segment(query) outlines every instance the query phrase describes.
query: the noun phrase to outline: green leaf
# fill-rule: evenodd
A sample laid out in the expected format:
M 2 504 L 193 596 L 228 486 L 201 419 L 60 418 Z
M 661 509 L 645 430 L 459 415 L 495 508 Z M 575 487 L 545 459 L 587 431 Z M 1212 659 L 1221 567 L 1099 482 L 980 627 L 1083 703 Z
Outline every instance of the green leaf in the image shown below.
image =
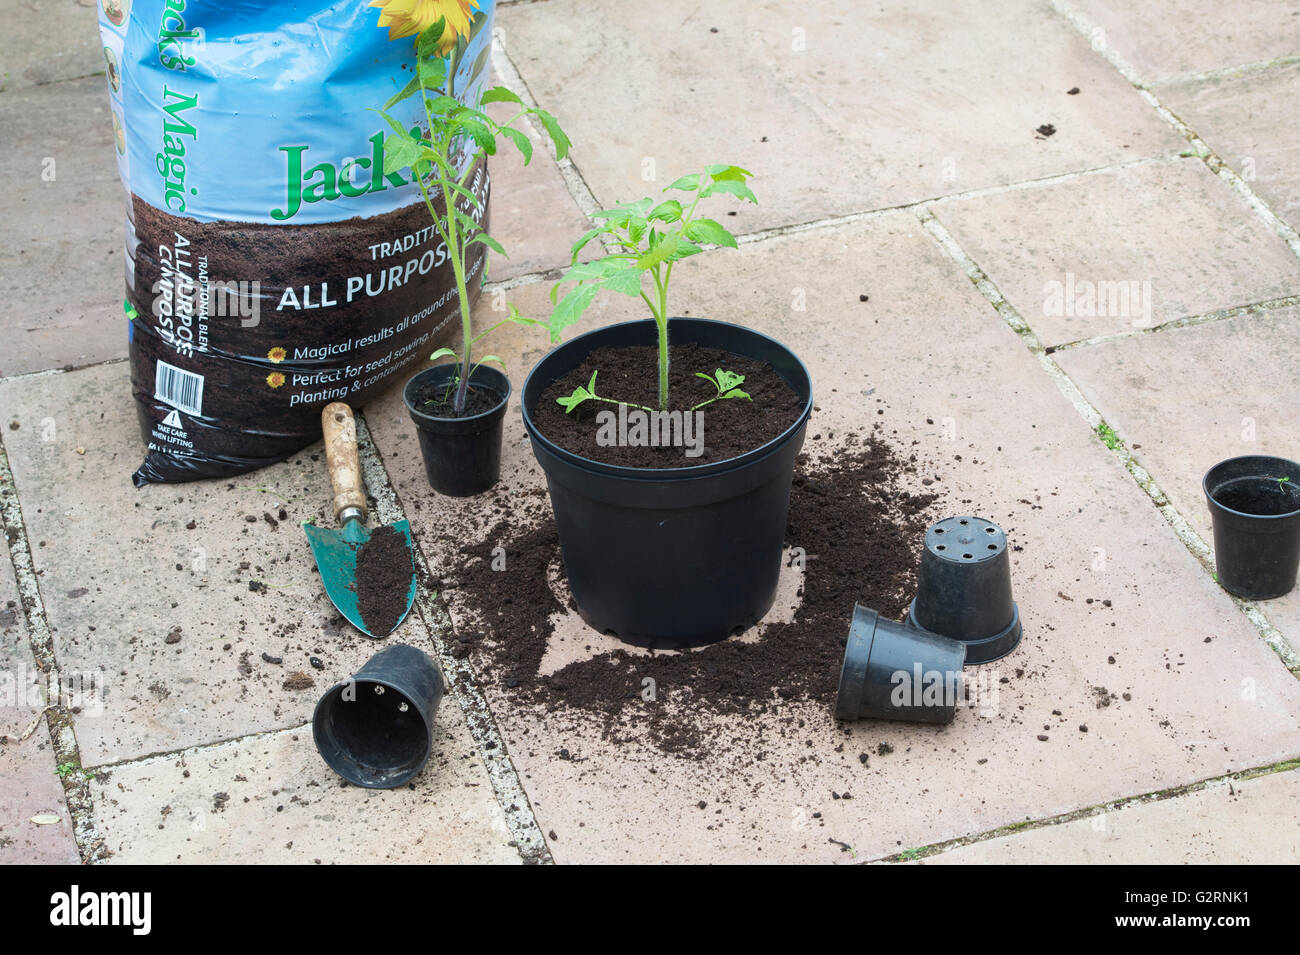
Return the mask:
M 744 182 L 732 180 L 716 181 L 701 192 L 701 199 L 720 193 L 727 193 L 757 204 L 757 200 L 753 193 Z
M 552 342 L 558 342 L 562 331 L 579 320 L 596 296 L 600 289 L 598 284 L 589 283 L 577 286 L 561 299 L 552 312 L 548 323 Z
M 377 112 L 394 131 L 397 134 L 410 138 L 409 130 L 401 123 L 382 109 L 373 109 L 371 111 Z
M 488 155 L 496 155 L 496 138 L 486 126 L 476 119 L 458 117 L 450 124 L 456 129 L 464 133 L 472 138 L 480 150 Z
M 484 232 L 479 232 L 471 238 L 467 244 L 481 243 L 493 251 L 500 255 L 508 257 L 506 252 L 499 242 Z
M 417 63 L 417 86 L 422 85 L 425 90 L 437 90 L 445 83 L 447 75 L 446 64 L 440 59 L 418 58 Z
M 705 166 L 705 170 L 714 181 L 744 181 L 754 175 L 749 171 L 738 166 L 721 164 Z
M 651 249 L 636 259 L 636 267 L 643 270 L 652 268 L 673 254 L 678 248 L 681 242 L 680 233 L 673 232 L 663 236 Z
M 735 237 L 728 230 L 715 220 L 702 218 L 689 222 L 685 229 L 685 236 L 694 241 L 733 248 L 738 248 Z
M 415 93 L 420 87 L 420 85 L 418 77 L 413 76 L 403 89 L 396 93 L 385 102 L 383 109 L 388 110 L 396 104 L 405 100 Z
M 384 144 L 384 156 L 383 171 L 386 175 L 411 166 L 421 158 L 420 148 L 410 135 L 404 133 L 400 135 L 390 135 L 385 137 Z
M 498 86 L 485 91 L 480 101 L 481 105 L 485 105 L 498 102 L 512 102 L 523 106 L 523 102 L 519 96 L 509 89 L 505 87 Z
M 558 123 L 554 116 L 544 110 L 535 110 L 535 114 L 541 122 L 554 143 L 556 152 L 556 159 L 561 160 L 566 157 L 571 146 L 570 140 Z
M 453 97 L 443 94 L 435 97 L 426 97 L 426 105 L 431 113 L 436 117 L 441 116 L 451 117 L 465 111 L 462 103 Z
M 721 395 L 720 398 L 724 400 L 734 398 L 738 399 L 742 398 L 748 400 L 752 400 L 749 394 L 739 389 L 734 389 Z
M 674 199 L 669 199 L 654 207 L 647 215 L 647 219 L 671 223 L 680 220 L 683 211 L 681 203 Z
M 641 283 L 642 270 L 633 265 L 621 269 L 608 277 L 601 283 L 601 287 L 633 297 L 639 296 L 641 292 Z
M 606 231 L 605 229 L 600 227 L 590 230 L 577 240 L 572 247 L 572 251 L 571 262 L 576 262 L 580 253 L 585 246 L 589 244 L 592 239 Z
M 441 347 L 429 356 L 429 361 L 435 361 L 443 357 L 458 357 L 456 352 L 447 347 Z
M 504 359 L 496 355 L 488 355 L 479 359 L 475 366 L 475 367 L 487 362 L 492 362 L 501 365 L 504 369 L 506 366 Z
M 698 174 L 689 174 L 678 179 L 665 188 L 664 192 L 673 189 L 689 192 L 693 192 L 699 189 L 700 183 L 700 178 Z
M 717 381 L 710 375 L 704 372 L 696 372 L 695 376 L 710 382 L 715 388 L 719 390 Z
M 587 400 L 596 398 L 595 389 L 595 382 L 599 370 L 593 372 L 588 385 L 584 387 L 579 384 L 569 396 L 557 398 L 557 402 L 565 408 L 566 414 L 570 413 L 578 406 Z
M 725 393 L 742 384 L 745 380 L 745 376 L 737 373 L 719 368 L 716 372 L 714 379 L 717 385 L 719 392 Z
M 533 153 L 533 145 L 525 133 L 520 130 L 510 127 L 500 127 L 499 132 L 511 140 L 523 157 L 525 166 L 530 163 Z
M 669 256 L 669 261 L 677 261 L 699 253 L 703 250 L 699 246 L 684 239 L 679 244 L 677 249 Z
M 426 28 L 419 35 L 417 41 L 417 54 L 420 58 L 438 55 L 438 44 L 445 30 L 446 22 L 445 17 L 441 17 L 437 21 Z
M 508 313 L 507 320 L 515 323 L 536 326 L 546 324 L 538 320 L 530 318 L 522 315 L 517 307 L 512 303 L 508 303 Z

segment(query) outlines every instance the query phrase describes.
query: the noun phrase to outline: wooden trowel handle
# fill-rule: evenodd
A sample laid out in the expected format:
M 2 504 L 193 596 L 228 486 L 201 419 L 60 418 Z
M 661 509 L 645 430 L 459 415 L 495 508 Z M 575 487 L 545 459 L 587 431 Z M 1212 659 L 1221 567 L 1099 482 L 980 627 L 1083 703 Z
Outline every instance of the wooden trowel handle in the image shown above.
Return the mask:
M 350 406 L 342 402 L 333 402 L 322 409 L 322 423 L 326 460 L 334 495 L 333 504 L 336 520 L 345 509 L 352 508 L 358 509 L 363 523 L 367 520 L 368 512 L 361 474 L 358 449 L 356 424 Z

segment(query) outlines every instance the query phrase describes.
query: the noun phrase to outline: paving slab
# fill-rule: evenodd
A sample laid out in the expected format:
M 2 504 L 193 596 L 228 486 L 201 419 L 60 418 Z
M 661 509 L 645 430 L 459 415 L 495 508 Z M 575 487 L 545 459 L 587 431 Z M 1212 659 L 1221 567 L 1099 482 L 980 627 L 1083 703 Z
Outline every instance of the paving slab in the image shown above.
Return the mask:
M 105 63 L 99 38 L 97 0 L 16 0 L 7 5 L 6 28 L 0 39 L 0 72 L 3 76 L 2 91 L 84 77 L 102 73 Z
M 657 192 L 679 175 L 716 162 L 736 162 L 754 171 L 760 206 L 743 208 L 729 227 L 751 231 L 1177 151 L 1183 142 L 1069 24 L 1042 2 L 946 1 L 921 7 L 899 0 L 865 6 L 806 2 L 793 15 L 787 3 L 725 0 L 703 7 L 688 0 L 672 0 L 635 9 L 617 0 L 553 0 L 502 8 L 498 15 L 508 52 L 538 102 L 561 118 L 574 142 L 573 161 L 600 203 L 607 205 Z
M 917 862 L 922 865 L 1118 864 L 1141 865 L 1212 864 L 1293 865 L 1300 862 L 1300 822 L 1295 813 L 1296 800 L 1300 797 L 1300 772 L 1293 770 L 1239 780 L 1220 782 L 1187 794 L 959 847 Z
M 300 523 L 311 518 L 333 525 L 328 478 L 318 444 L 285 462 L 236 479 L 134 488 L 129 477 L 143 454 L 125 362 L 0 382 L 0 420 L 6 422 L 5 441 L 61 670 L 99 680 L 104 692 L 102 709 L 78 718 L 76 728 L 83 764 L 90 767 L 305 723 L 324 688 L 357 669 L 380 645 L 346 626 L 323 591 Z M 430 649 L 417 615 L 411 615 L 390 638 Z M 302 671 L 315 681 L 314 689 L 284 689 L 290 674 Z
M 95 362 L 122 355 L 126 349 L 126 322 L 123 316 L 125 193 L 118 177 L 109 102 L 102 76 L 0 92 L 0 121 L 7 147 L 0 156 L 0 174 L 6 184 L 4 242 L 0 247 L 0 293 L 10 305 L 0 316 L 0 333 L 8 344 L 0 358 L 0 375 Z M 74 139 L 66 135 L 70 128 L 79 131 Z
M 509 256 L 492 255 L 488 281 L 499 281 L 562 267 L 569 263 L 571 243 L 591 227 L 569 192 L 550 151 L 549 143 L 526 122 L 516 125 L 530 136 L 534 149 L 531 162 L 526 165 L 520 152 L 506 141 L 489 163 L 492 179 L 490 232 L 505 248 Z M 488 111 L 499 123 L 510 119 L 517 111 L 510 103 L 489 105 Z M 501 85 L 502 79 L 494 73 L 493 82 Z
M 516 706 L 498 677 L 482 679 L 497 721 L 557 861 L 855 861 L 1277 761 L 1296 754 L 1300 686 L 1182 546 L 1146 497 L 1044 374 L 1041 367 L 909 213 L 891 213 L 855 225 L 790 235 L 685 260 L 675 287 L 680 311 L 748 324 L 796 345 L 812 373 L 819 406 L 813 428 L 824 437 L 863 426 L 877 407 L 891 440 L 934 462 L 953 509 L 977 509 L 1006 527 L 1014 545 L 1013 576 L 1027 636 L 1015 656 L 978 672 L 997 699 L 987 710 L 964 709 L 947 729 L 869 722 L 842 730 L 822 707 L 802 703 L 755 719 L 700 713 L 712 739 L 743 741 L 733 750 L 723 743 L 694 760 L 668 756 L 637 740 L 610 743 L 599 727 Z M 430 565 L 455 558 L 458 527 L 493 524 L 493 498 L 454 501 L 435 496 L 423 481 L 412 429 L 395 395 L 368 406 L 365 414 Z M 523 495 L 543 486 L 521 430 L 516 398 L 506 418 L 502 494 Z M 545 345 L 522 329 L 492 345 L 509 359 L 516 388 Z M 593 655 L 613 645 L 574 619 L 558 622 L 557 633 L 582 632 Z M 617 298 L 582 327 L 634 314 Z M 526 313 L 545 297 L 544 284 L 514 290 Z M 883 742 L 895 749 L 863 766 L 857 755 Z M 462 627 L 463 608 L 452 590 L 449 609 Z M 751 755 L 757 739 L 768 752 L 760 762 Z M 1253 694 L 1243 699 L 1242 679 L 1252 680 Z
M 36 666 L 30 647 L 18 590 L 8 553 L 0 553 L 0 864 L 75 864 L 80 861 L 45 719 L 36 722 L 45 704 L 46 677 Z
M 1291 106 L 1300 96 L 1300 64 L 1295 63 L 1263 71 L 1239 74 L 1192 82 L 1178 83 L 1160 88 L 1158 94 L 1163 102 L 1202 137 L 1205 142 L 1238 173 L 1275 213 L 1295 227 L 1300 224 L 1300 134 Z
M 488 779 L 453 699 L 443 700 L 429 763 L 409 785 L 392 790 L 369 790 L 343 783 L 320 759 L 307 726 L 115 767 L 92 784 L 99 832 L 111 854 L 110 863 L 261 864 L 516 864 L 520 862 Z
M 1059 352 L 1056 360 L 1123 439 L 1179 511 L 1208 544 L 1213 547 L 1212 525 L 1200 483 L 1206 471 L 1221 459 L 1248 454 L 1273 454 L 1300 460 L 1300 410 L 1287 397 L 1294 391 L 1295 371 L 1300 365 L 1300 306 L 1184 328 L 1177 328 Z M 1300 593 L 1263 603 L 1266 615 L 1300 652 Z
M 1182 74 L 1208 72 L 1300 54 L 1300 11 L 1271 0 L 1237 0 L 1229 5 L 1208 0 L 1069 0 L 1069 4 L 1085 16 L 1098 31 L 1093 33 L 1093 42 L 1115 49 L 1137 72 L 1140 80 L 1150 85 Z
M 1198 159 L 1192 157 L 1094 174 L 1055 184 L 938 204 L 934 213 L 1048 346 L 1159 325 L 1163 322 L 1300 292 L 1300 263 L 1284 242 Z

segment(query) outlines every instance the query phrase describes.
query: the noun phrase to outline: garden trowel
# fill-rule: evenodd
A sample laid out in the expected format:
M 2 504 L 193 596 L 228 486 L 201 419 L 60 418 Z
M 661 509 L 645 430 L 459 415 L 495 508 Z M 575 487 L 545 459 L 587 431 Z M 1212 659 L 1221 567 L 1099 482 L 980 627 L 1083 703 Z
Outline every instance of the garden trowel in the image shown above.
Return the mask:
M 410 524 L 403 519 L 391 527 L 404 540 L 406 554 L 411 570 L 408 578 L 402 573 L 385 585 L 394 588 L 394 596 L 381 595 L 381 602 L 400 609 L 400 613 L 385 613 L 382 621 L 371 619 L 369 627 L 359 610 L 358 551 L 371 539 L 372 531 L 366 525 L 368 510 L 360 469 L 356 425 L 351 408 L 343 401 L 328 404 L 321 412 L 326 460 L 333 492 L 333 508 L 339 530 L 326 529 L 307 522 L 303 525 L 327 594 L 342 615 L 368 637 L 383 638 L 393 631 L 410 610 L 414 600 L 417 584 L 411 553 Z M 370 588 L 384 583 L 373 579 L 363 583 Z

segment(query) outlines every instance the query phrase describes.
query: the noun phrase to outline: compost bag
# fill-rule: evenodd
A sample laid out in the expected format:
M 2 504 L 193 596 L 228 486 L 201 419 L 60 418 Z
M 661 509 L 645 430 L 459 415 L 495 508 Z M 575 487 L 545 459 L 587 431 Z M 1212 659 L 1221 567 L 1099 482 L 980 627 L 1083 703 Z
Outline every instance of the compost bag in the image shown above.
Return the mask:
M 320 408 L 334 400 L 363 405 L 441 343 L 459 307 L 452 268 L 410 170 L 384 175 L 383 144 L 388 125 L 374 111 L 410 80 L 417 32 L 445 17 L 442 51 L 450 62 L 446 92 L 466 102 L 476 101 L 488 77 L 494 0 L 306 0 L 291 5 L 263 0 L 100 0 L 100 18 L 120 172 L 128 194 L 125 300 L 132 386 L 147 454 L 134 479 L 137 485 L 234 475 L 283 459 L 320 437 Z M 393 110 L 418 138 L 426 124 L 420 97 L 410 97 Z M 486 164 L 471 173 L 467 184 L 486 210 L 489 185 Z M 469 264 L 471 295 L 478 296 L 485 248 L 475 244 Z M 485 229 L 485 215 L 462 202 Z M 461 170 L 473 158 L 462 149 Z

